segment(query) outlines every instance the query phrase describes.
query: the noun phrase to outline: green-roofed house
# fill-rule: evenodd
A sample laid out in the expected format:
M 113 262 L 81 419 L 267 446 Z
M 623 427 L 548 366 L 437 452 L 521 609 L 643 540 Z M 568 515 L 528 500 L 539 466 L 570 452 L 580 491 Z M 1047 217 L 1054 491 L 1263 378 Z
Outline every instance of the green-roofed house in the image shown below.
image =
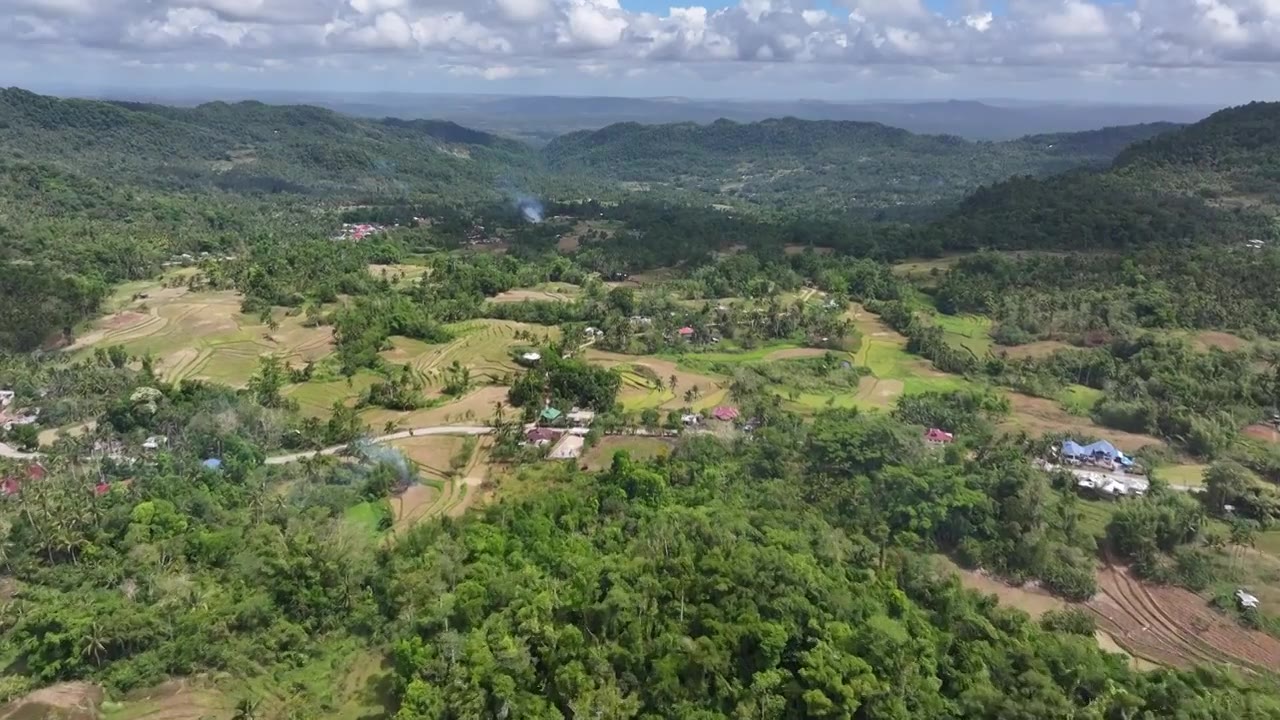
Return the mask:
M 540 416 L 541 420 L 548 422 L 555 422 L 561 418 L 563 414 L 561 411 L 553 407 L 545 407 Z

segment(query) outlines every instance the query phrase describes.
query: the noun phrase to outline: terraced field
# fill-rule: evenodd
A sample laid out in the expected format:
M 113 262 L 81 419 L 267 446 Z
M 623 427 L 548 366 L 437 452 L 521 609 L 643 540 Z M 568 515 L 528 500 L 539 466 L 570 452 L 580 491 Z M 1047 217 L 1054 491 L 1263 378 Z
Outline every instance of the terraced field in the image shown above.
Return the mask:
M 439 381 L 438 374 L 455 361 L 471 369 L 474 378 L 498 378 L 517 369 L 510 355 L 512 348 L 521 345 L 536 345 L 559 339 L 559 329 L 511 321 L 486 319 L 457 324 L 449 328 L 456 336 L 454 340 L 443 344 L 429 344 L 406 338 L 392 338 L 393 349 L 382 353 L 382 358 L 398 364 L 408 364 L 434 381 Z M 521 331 L 531 333 L 537 338 L 537 342 L 516 339 L 516 334 Z
M 1210 609 L 1204 599 L 1188 591 L 1173 587 L 1148 585 L 1135 579 L 1124 568 L 1108 567 L 1098 572 L 1099 593 L 1087 606 L 1098 618 L 1099 625 L 1131 652 L 1164 664 L 1180 667 L 1209 663 L 1221 663 L 1263 672 L 1273 672 L 1280 667 L 1280 640 L 1260 632 L 1248 630 Z
M 581 296 L 581 288 L 575 284 L 550 282 L 540 284 L 532 288 L 515 289 L 504 292 L 490 299 L 490 302 L 499 303 L 507 303 L 528 301 L 570 302 Z
M 303 318 L 277 311 L 274 316 L 279 328 L 272 329 L 255 317 L 240 313 L 240 296 L 231 292 L 191 292 L 186 287 L 170 288 L 150 288 L 146 298 L 124 300 L 115 312 L 97 321 L 69 350 L 85 354 L 94 348 L 118 345 L 135 355 L 153 355 L 157 369 L 167 380 L 199 378 L 239 387 L 245 384 L 257 366 L 260 356 L 275 353 L 296 365 L 319 359 L 332 352 L 332 329 L 328 327 L 307 328 L 302 325 Z
M 643 410 L 648 408 L 677 409 L 689 404 L 697 411 L 726 403 L 728 379 L 724 377 L 690 370 L 682 367 L 673 360 L 646 356 L 638 357 L 589 349 L 585 356 L 588 361 L 606 367 L 616 368 L 622 376 L 621 402 L 627 410 Z M 696 387 L 699 394 L 691 403 L 684 402 L 684 392 Z M 676 381 L 673 391 L 670 380 L 674 376 Z M 663 389 L 657 389 L 660 381 Z

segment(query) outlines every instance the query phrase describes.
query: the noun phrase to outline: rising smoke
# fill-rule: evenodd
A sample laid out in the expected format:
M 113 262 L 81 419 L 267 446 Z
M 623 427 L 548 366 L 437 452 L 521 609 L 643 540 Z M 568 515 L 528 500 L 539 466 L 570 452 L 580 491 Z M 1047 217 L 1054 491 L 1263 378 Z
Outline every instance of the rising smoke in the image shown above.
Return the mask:
M 393 467 L 400 483 L 406 486 L 414 483 L 417 479 L 416 474 L 408 461 L 402 453 L 394 449 L 378 445 L 362 439 L 355 444 L 356 455 L 364 461 L 368 470 L 384 464 Z
M 515 201 L 517 207 L 526 221 L 533 224 L 539 224 L 543 221 L 545 212 L 543 204 L 537 198 L 524 194 L 517 194 Z

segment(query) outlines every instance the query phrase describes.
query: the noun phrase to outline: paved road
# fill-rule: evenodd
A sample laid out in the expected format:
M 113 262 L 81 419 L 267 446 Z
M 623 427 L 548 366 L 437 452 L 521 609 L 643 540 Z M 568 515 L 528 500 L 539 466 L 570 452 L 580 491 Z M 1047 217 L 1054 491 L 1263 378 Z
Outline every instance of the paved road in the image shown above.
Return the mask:
M 0 443 L 0 457 L 18 460 L 33 460 L 42 456 L 38 453 L 28 453 L 20 451 L 4 443 Z
M 477 436 L 489 434 L 493 432 L 492 428 L 487 426 L 436 426 L 432 427 L 416 428 L 369 439 L 368 442 L 380 444 L 413 437 L 444 436 Z M 286 464 L 309 458 L 324 455 L 334 455 L 349 447 L 349 443 L 317 450 L 270 457 L 265 460 L 265 464 L 272 465 Z

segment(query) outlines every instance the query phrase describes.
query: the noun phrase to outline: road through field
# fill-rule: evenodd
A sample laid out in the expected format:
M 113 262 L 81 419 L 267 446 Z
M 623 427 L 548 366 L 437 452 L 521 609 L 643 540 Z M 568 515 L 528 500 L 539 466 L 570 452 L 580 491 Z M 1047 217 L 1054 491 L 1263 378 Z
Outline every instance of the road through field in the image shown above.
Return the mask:
M 416 428 L 378 437 L 368 439 L 368 442 L 379 444 L 416 437 L 457 435 L 462 436 L 478 436 L 492 433 L 492 428 L 487 426 L 434 426 L 432 427 Z M 287 464 L 307 458 L 325 455 L 334 455 L 351 445 L 347 443 L 317 450 L 270 457 L 265 460 L 265 464 L 272 465 Z

